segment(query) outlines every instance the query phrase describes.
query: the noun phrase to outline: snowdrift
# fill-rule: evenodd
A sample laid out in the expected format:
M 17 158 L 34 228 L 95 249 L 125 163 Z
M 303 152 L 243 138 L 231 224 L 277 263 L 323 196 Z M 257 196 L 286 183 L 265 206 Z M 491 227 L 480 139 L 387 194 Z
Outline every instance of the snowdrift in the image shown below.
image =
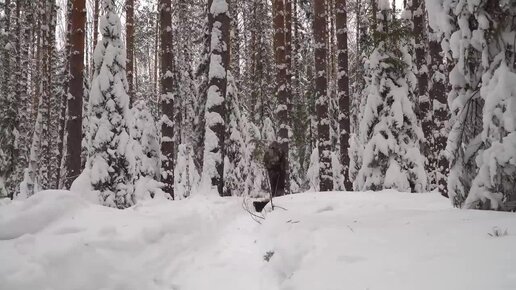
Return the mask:
M 266 210 L 260 225 L 242 208 L 242 200 L 238 198 L 224 198 L 196 195 L 182 201 L 148 200 L 125 210 L 120 210 L 99 206 L 82 199 L 78 194 L 66 191 L 44 191 L 26 200 L 0 203 L 0 288 L 8 290 L 23 289 L 89 290 L 94 289 L 174 289 L 178 290 L 309 289 L 433 289 L 513 289 L 516 284 L 516 234 L 516 215 L 509 213 L 452 209 L 447 200 L 436 194 L 405 194 L 392 191 L 357 193 L 342 192 L 299 194 L 275 199 L 275 203 L 285 209 Z

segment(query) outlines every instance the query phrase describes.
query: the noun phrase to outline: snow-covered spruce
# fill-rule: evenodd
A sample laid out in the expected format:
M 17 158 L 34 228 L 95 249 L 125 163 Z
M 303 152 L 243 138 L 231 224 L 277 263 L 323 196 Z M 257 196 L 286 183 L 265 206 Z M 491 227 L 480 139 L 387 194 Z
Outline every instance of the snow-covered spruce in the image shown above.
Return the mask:
M 224 166 L 224 189 L 225 195 L 239 196 L 243 195 L 256 197 L 265 195 L 264 192 L 268 191 L 265 168 L 260 164 L 259 156 L 256 154 L 258 149 L 256 141 L 260 139 L 259 129 L 249 121 L 245 113 L 240 109 L 241 105 L 234 78 L 230 72 L 228 72 L 228 82 L 226 104 L 227 114 L 227 118 L 226 122 L 227 126 L 224 150 L 225 161 Z
M 457 6 L 454 2 L 445 4 L 449 4 L 449 14 L 455 17 L 456 23 L 452 22 L 453 28 L 450 34 L 445 34 L 444 46 L 448 45 L 456 64 L 449 73 L 449 79 L 452 89 L 447 97 L 451 113 L 450 123 L 451 127 L 446 150 L 450 164 L 450 173 L 448 179 L 448 186 L 449 196 L 453 204 L 458 207 L 462 207 L 478 170 L 475 160 L 482 146 L 481 138 L 483 101 L 480 96 L 479 89 L 481 84 L 482 66 L 482 45 L 479 37 L 483 32 L 473 34 L 468 22 L 476 18 L 471 14 L 470 5 Z M 476 42 L 479 46 L 473 45 L 472 36 L 476 34 Z
M 94 55 L 95 71 L 91 86 L 89 102 L 89 114 L 88 157 L 86 168 L 89 173 L 89 179 L 94 190 L 98 191 L 102 203 L 108 206 L 120 208 L 125 208 L 134 204 L 133 170 L 131 170 L 129 152 L 131 144 L 128 128 L 129 98 L 126 92 L 128 87 L 125 70 L 126 60 L 125 50 L 121 34 L 121 23 L 117 14 L 114 0 L 103 0 L 103 7 L 105 14 L 100 18 L 99 27 L 103 37 L 95 49 Z
M 129 131 L 130 133 L 130 149 L 127 154 L 130 157 L 135 187 L 135 200 L 143 200 L 158 196 L 165 197 L 166 194 L 162 191 L 162 184 L 157 181 L 158 179 L 160 156 L 160 146 L 158 138 L 158 134 L 155 122 L 145 102 L 143 101 L 136 101 L 131 110 Z
M 27 198 L 42 190 L 39 179 L 39 160 L 41 152 L 41 141 L 43 129 L 43 118 L 42 111 L 44 108 L 44 102 L 43 98 L 39 98 L 38 110 L 34 127 L 34 131 L 32 136 L 32 140 L 31 144 L 27 169 L 24 172 L 24 178 L 20 186 L 20 190 L 16 198 Z
M 516 211 L 516 194 L 514 190 L 516 186 L 516 89 L 514 85 L 516 80 L 516 64 L 514 59 L 516 54 L 516 26 L 513 20 L 516 16 L 516 5 L 508 1 L 495 5 L 481 3 L 483 9 L 473 9 L 479 24 L 479 32 L 473 33 L 474 36 L 478 34 L 483 35 L 485 39 L 478 37 L 474 38 L 476 45 L 482 44 L 482 62 L 485 72 L 482 76 L 482 86 L 480 90 L 480 95 L 485 103 L 483 111 L 483 129 L 481 137 L 485 150 L 480 152 L 476 160 L 479 171 L 473 182 L 471 190 L 465 202 L 465 207 Z M 500 15 L 508 15 L 501 18 Z
M 245 147 L 242 154 L 242 162 L 245 173 L 245 186 L 243 194 L 251 197 L 268 196 L 270 189 L 267 173 L 261 159 L 263 157 L 259 154 L 263 152 L 264 148 L 259 146 L 258 140 L 262 140 L 260 134 L 258 126 L 249 121 L 246 116 L 242 116 L 243 133 L 243 139 Z
M 227 116 L 225 122 L 227 124 L 224 151 L 224 195 L 229 196 L 242 194 L 241 185 L 245 179 L 243 175 L 244 168 L 242 166 L 242 154 L 245 147 L 241 132 L 241 119 L 240 102 L 239 102 L 234 79 L 229 71 L 227 75 L 228 80 L 226 98 L 226 104 Z
M 174 179 L 175 177 L 174 191 L 175 199 L 183 199 L 191 195 L 197 188 L 200 180 L 200 176 L 197 170 L 194 162 L 195 158 L 192 148 L 189 144 L 180 144 L 178 147 L 178 152 L 177 161 L 175 166 L 175 170 Z
M 420 152 L 419 141 L 424 136 L 414 111 L 414 93 L 415 85 L 411 57 L 407 50 L 403 39 L 396 41 L 392 39 L 387 40 L 389 20 L 390 5 L 380 2 L 379 8 L 381 12 L 377 14 L 379 22 L 376 35 L 378 44 L 368 60 L 368 71 L 367 86 L 364 92 L 367 99 L 360 126 L 360 142 L 364 146 L 361 156 L 362 164 L 355 181 L 355 189 L 360 190 L 379 190 L 390 188 L 408 192 L 421 192 L 427 189 L 427 178 L 424 166 L 424 159 Z
M 433 1 L 427 1 L 430 22 L 433 30 L 444 35 L 442 43 L 443 52 L 447 57 L 449 76 L 449 82 L 451 89 L 448 95 L 448 103 L 451 112 L 450 127 L 446 150 L 450 168 L 448 180 L 448 194 L 453 204 L 458 207 L 463 207 L 479 168 L 476 161 L 485 144 L 482 139 L 482 115 L 484 100 L 480 93 L 480 89 L 487 81 L 482 75 L 490 69 L 489 75 L 493 72 L 492 62 L 494 58 L 505 45 L 500 45 L 498 32 L 505 30 L 498 23 L 496 15 L 500 15 L 498 9 L 508 9 L 509 2 L 498 5 L 492 5 L 493 1 L 466 1 L 458 2 L 449 0 Z M 493 45 L 488 45 L 488 39 L 492 40 Z
M 482 207 L 488 209 L 516 210 L 516 195 L 514 189 L 516 185 L 516 89 L 516 73 L 503 61 L 492 77 L 481 89 L 481 94 L 486 101 L 484 108 L 483 121 L 484 125 L 482 139 L 488 148 L 480 154 L 477 160 L 479 171 L 473 182 L 471 190 L 465 202 L 465 206 L 469 208 Z M 490 78 L 485 75 L 484 79 Z

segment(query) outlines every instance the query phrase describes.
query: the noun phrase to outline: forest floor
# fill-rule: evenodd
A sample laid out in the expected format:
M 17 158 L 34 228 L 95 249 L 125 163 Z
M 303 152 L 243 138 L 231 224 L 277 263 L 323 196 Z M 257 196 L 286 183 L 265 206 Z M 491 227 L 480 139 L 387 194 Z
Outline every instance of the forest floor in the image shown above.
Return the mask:
M 156 289 L 197 290 L 308 289 L 312 290 L 371 289 L 393 290 L 446 289 L 457 290 L 516 289 L 516 214 L 510 213 L 453 209 L 448 201 L 435 193 L 421 194 L 407 194 L 388 191 L 373 193 L 314 193 L 298 194 L 275 199 L 275 204 L 281 206 L 272 211 L 267 207 L 259 224 L 243 208 L 241 198 L 221 198 L 197 195 L 185 200 L 170 202 L 154 200 L 144 202 L 126 210 L 117 210 L 93 204 L 68 191 L 45 191 L 25 201 L 3 201 L 0 205 L 0 289 L 83 290 L 152 290 Z

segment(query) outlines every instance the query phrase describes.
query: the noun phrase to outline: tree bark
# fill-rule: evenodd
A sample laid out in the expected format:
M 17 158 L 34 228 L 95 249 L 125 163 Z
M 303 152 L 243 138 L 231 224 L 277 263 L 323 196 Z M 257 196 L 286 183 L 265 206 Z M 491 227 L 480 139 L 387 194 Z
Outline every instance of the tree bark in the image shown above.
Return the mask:
M 74 179 L 81 173 L 81 154 L 82 132 L 82 119 L 83 87 L 84 57 L 85 41 L 84 37 L 86 20 L 86 13 L 85 0 L 73 0 L 71 18 L 71 45 L 70 68 L 71 79 L 70 82 L 70 95 L 68 101 L 67 142 L 66 171 L 65 186 L 69 189 Z
M 219 195 L 224 196 L 224 149 L 225 133 L 226 127 L 223 120 L 225 119 L 226 111 L 227 77 L 228 71 L 230 67 L 230 22 L 229 11 L 226 9 L 231 6 L 230 0 L 208 0 L 209 10 L 208 19 L 211 36 L 210 58 L 208 92 L 206 108 L 206 124 L 204 169 L 209 171 L 209 176 L 204 176 L 211 178 L 211 185 L 217 188 Z M 214 140 L 209 138 L 216 138 L 216 145 Z M 224 6 L 227 8 L 219 11 Z M 207 154 L 211 157 L 206 159 Z M 214 36 L 218 38 L 214 40 Z
M 352 182 L 349 175 L 349 167 L 350 161 L 348 151 L 349 145 L 350 123 L 350 101 L 349 78 L 348 58 L 347 27 L 347 13 L 346 0 L 336 0 L 335 4 L 336 18 L 337 53 L 338 62 L 337 63 L 337 83 L 339 106 L 339 123 L 340 161 L 343 167 L 344 184 L 345 190 L 352 191 Z
M 4 58 L 5 63 L 3 65 L 4 74 L 2 80 L 2 85 L 3 91 L 1 92 L 5 100 L 7 100 L 9 91 L 10 69 L 10 50 L 5 47 L 2 47 Z M 7 34 L 7 42 L 8 44 L 11 40 L 9 36 L 11 31 L 11 0 L 5 0 L 4 9 L 5 16 L 4 17 L 4 29 Z
M 287 68 L 286 89 L 287 99 L 289 106 L 289 112 L 293 111 L 292 110 L 292 67 L 293 69 L 292 60 L 292 0 L 285 0 L 285 44 L 286 48 L 285 55 L 285 60 L 287 64 Z
M 292 100 L 293 96 L 292 77 L 293 63 L 292 54 L 293 50 L 292 45 L 292 0 L 285 0 L 285 43 L 286 47 L 285 56 L 285 60 L 287 65 L 286 80 L 286 95 L 288 108 L 287 119 L 288 124 L 287 139 L 290 131 L 292 119 L 290 115 L 293 110 L 293 104 Z M 285 193 L 290 193 L 290 167 L 286 166 L 286 172 Z M 287 148 L 285 158 L 285 163 L 289 165 L 289 154 L 288 149 L 291 144 L 287 144 L 287 146 L 283 145 L 283 147 Z
M 49 188 L 54 185 L 56 181 L 54 169 L 60 167 L 55 156 L 52 151 L 57 140 L 55 140 L 55 136 L 52 131 L 55 120 L 52 119 L 52 105 L 54 101 L 53 94 L 53 83 L 54 77 L 53 66 L 55 54 L 55 35 L 57 11 L 55 11 L 55 0 L 47 0 L 45 9 L 47 14 L 46 35 L 46 77 L 46 95 L 48 100 L 46 116 L 46 130 L 47 130 L 45 138 L 47 139 L 46 146 L 47 146 L 45 154 L 48 161 L 47 170 L 47 185 Z
M 20 170 L 20 174 L 28 166 L 27 159 L 30 141 L 30 133 L 32 124 L 31 122 L 30 113 L 26 110 L 30 107 L 29 82 L 30 55 L 31 31 L 33 16 L 32 5 L 26 2 L 23 5 L 24 14 L 22 24 L 23 22 L 23 31 L 20 31 L 21 35 L 20 34 L 21 41 L 19 41 L 20 46 L 18 50 L 20 57 L 20 63 L 21 73 L 19 77 L 20 90 L 19 93 L 19 100 L 21 105 L 18 107 L 19 129 L 20 134 L 18 154 L 17 165 Z
M 93 50 L 95 50 L 97 44 L 98 38 L 98 28 L 99 10 L 99 1 L 101 0 L 94 0 L 94 6 L 93 25 Z M 70 20 L 71 19 L 67 20 L 70 21 Z
M 432 106 L 432 101 L 429 97 L 428 90 L 428 78 L 429 80 L 428 70 L 426 62 L 426 51 L 427 47 L 426 43 L 425 20 L 425 8 L 423 0 L 413 0 L 411 10 L 413 15 L 413 19 L 415 42 L 415 62 L 417 70 L 416 76 L 417 78 L 417 96 L 416 101 L 419 106 L 419 112 L 417 112 L 422 123 L 422 127 L 425 138 L 421 141 L 422 152 L 428 159 L 426 166 L 427 172 L 433 172 L 435 167 L 431 165 L 435 164 L 431 148 L 433 134 Z
M 372 20 L 370 32 L 371 32 L 375 48 L 378 43 L 378 38 L 376 37 L 374 37 L 374 33 L 378 32 L 377 31 L 378 22 L 377 17 L 378 8 L 377 3 L 378 0 L 371 0 L 371 5 L 372 17 L 373 15 Z
M 126 63 L 127 81 L 129 86 L 128 92 L 127 92 L 130 97 L 130 103 L 133 104 L 135 98 L 133 90 L 134 85 L 133 84 L 133 78 L 134 56 L 134 6 L 135 0 L 126 0 L 125 9 L 126 7 L 126 51 L 127 49 L 126 55 L 127 59 Z
M 328 113 L 329 105 L 327 91 L 327 76 L 326 72 L 327 66 L 327 56 L 326 45 L 327 37 L 325 4 L 325 0 L 314 0 L 314 22 L 313 27 L 314 31 L 315 51 L 315 69 L 316 73 L 315 82 L 317 124 L 318 134 L 319 164 L 320 191 L 329 191 L 333 190 L 333 178 L 331 162 L 330 122 Z
M 449 174 L 449 163 L 444 153 L 447 145 L 447 138 L 448 134 L 446 125 L 449 119 L 449 110 L 447 105 L 446 84 L 446 74 L 443 61 L 443 57 L 441 53 L 440 37 L 429 28 L 429 50 L 430 58 L 429 75 L 432 75 L 429 90 L 429 97 L 435 105 L 433 107 L 433 136 L 434 136 L 431 150 L 435 157 L 433 161 L 434 163 L 432 167 L 435 171 L 435 180 L 439 191 L 443 196 L 448 197 L 447 178 Z
M 41 5 L 40 16 L 41 14 L 42 28 L 42 69 L 41 92 L 40 99 L 41 97 L 40 107 L 37 109 L 41 112 L 42 120 L 40 140 L 40 154 L 38 160 L 38 182 L 42 189 L 48 189 L 50 186 L 51 177 L 50 162 L 50 153 L 52 142 L 49 129 L 51 120 L 50 109 L 51 111 L 50 98 L 51 94 L 50 89 L 51 70 L 50 39 L 50 32 L 49 25 L 51 21 L 50 6 L 50 0 L 45 0 Z
M 161 160 L 161 174 L 164 185 L 163 190 L 167 193 L 174 199 L 174 120 L 174 98 L 173 91 L 174 87 L 173 66 L 172 28 L 171 0 L 160 0 L 160 23 L 161 45 L 161 70 L 162 74 L 161 81 L 161 96 L 162 124 L 161 130 L 162 132 L 161 151 L 162 155 Z
M 67 117 L 66 116 L 68 97 L 70 90 L 70 68 L 71 46 L 71 21 L 72 5 L 70 1 L 67 2 L 66 33 L 66 38 L 65 47 L 66 51 L 65 58 L 66 56 L 65 65 L 65 79 L 63 83 L 63 92 L 62 97 L 60 101 L 59 131 L 59 135 L 60 139 L 58 142 L 58 159 L 60 163 L 57 174 L 58 179 L 57 184 L 57 188 L 61 188 L 64 184 L 65 179 L 66 175 L 66 167 L 65 170 L 61 171 L 63 166 L 60 165 L 66 165 L 65 145 Z M 96 42 L 95 36 L 96 34 L 96 29 L 94 29 L 94 41 Z M 98 0 L 96 0 L 96 5 L 98 5 Z M 97 13 L 98 16 L 98 10 Z
M 161 31 L 160 24 L 160 19 L 158 16 L 156 20 L 155 31 L 155 41 L 154 46 L 155 50 L 154 52 L 154 56 L 153 71 L 151 68 L 151 64 L 149 61 L 149 73 L 153 72 L 152 73 L 153 76 L 151 81 L 152 83 L 154 92 L 156 92 L 156 96 L 160 96 L 159 92 L 161 84 L 158 80 L 158 71 L 160 56 L 160 50 L 159 48 Z M 160 98 L 157 102 L 161 102 Z
M 273 7 L 274 44 L 274 49 L 276 68 L 276 97 L 278 102 L 277 117 L 279 124 L 278 140 L 283 156 L 289 156 L 289 102 L 289 93 L 287 88 L 288 84 L 288 65 L 286 56 L 287 52 L 286 42 L 285 15 L 284 0 L 273 0 Z M 286 171 L 285 176 L 289 176 L 289 166 L 288 157 L 286 157 L 283 169 Z M 286 182 L 285 192 L 289 193 L 288 183 L 290 182 Z

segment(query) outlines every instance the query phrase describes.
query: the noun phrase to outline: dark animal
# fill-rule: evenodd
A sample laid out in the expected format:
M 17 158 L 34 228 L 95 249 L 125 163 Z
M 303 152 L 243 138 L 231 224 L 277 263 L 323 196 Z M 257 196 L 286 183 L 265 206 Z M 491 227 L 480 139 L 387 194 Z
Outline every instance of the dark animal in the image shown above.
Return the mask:
M 281 196 L 285 194 L 285 187 L 287 176 L 287 159 L 284 152 L 281 148 L 280 144 L 275 141 L 270 144 L 266 151 L 264 155 L 264 164 L 268 172 L 271 190 L 272 197 Z

